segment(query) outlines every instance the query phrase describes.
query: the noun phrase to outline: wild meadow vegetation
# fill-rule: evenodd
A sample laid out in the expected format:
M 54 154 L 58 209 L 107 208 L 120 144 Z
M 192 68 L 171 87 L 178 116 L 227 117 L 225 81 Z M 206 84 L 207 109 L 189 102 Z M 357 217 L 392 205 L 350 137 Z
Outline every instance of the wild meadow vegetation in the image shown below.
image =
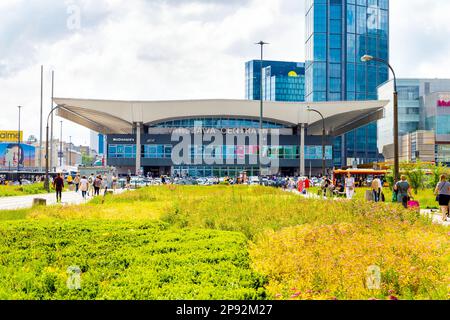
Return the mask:
M 449 299 L 450 234 L 446 227 L 433 224 L 428 218 L 393 204 L 366 203 L 362 200 L 342 201 L 307 199 L 272 188 L 239 186 L 163 186 L 147 188 L 114 196 L 96 199 L 84 205 L 45 207 L 16 211 L 0 212 L 0 299 L 372 299 Z M 82 272 L 81 290 L 69 290 L 66 285 L 69 266 L 79 266 Z M 372 266 L 379 266 L 381 273 L 381 284 L 376 290 L 367 286 L 367 271 Z
M 0 197 L 22 196 L 40 194 L 47 193 L 43 183 L 37 183 L 35 184 L 19 186 L 12 186 L 0 185 Z

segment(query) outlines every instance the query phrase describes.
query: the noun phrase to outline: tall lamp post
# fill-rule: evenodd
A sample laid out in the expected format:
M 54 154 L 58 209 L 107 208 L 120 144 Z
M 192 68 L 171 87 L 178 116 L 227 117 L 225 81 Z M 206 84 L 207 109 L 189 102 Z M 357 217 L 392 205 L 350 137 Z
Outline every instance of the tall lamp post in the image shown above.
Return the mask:
M 19 176 L 20 166 L 21 146 L 20 148 L 21 140 L 21 133 L 20 135 L 21 129 L 21 110 L 22 106 L 18 106 L 19 113 L 18 114 L 18 142 L 17 161 L 17 177 L 18 181 L 20 181 Z
M 393 74 L 394 80 L 394 93 L 393 110 L 394 134 L 393 132 L 394 138 L 394 180 L 398 182 L 400 177 L 399 168 L 399 136 L 398 113 L 398 100 L 397 81 L 395 72 L 391 65 L 386 60 L 369 55 L 365 55 L 361 57 L 361 61 L 364 62 L 376 61 L 387 65 Z
M 50 116 L 53 116 L 53 112 L 57 109 L 61 107 L 62 106 L 56 105 L 58 106 L 53 107 L 49 113 L 47 118 L 46 127 L 46 144 L 45 163 L 46 169 L 45 174 L 46 174 L 44 186 L 47 191 L 50 192 L 49 173 L 49 126 Z
M 71 158 L 72 146 L 72 136 L 69 136 L 69 145 L 68 152 L 69 162 L 69 166 L 72 166 Z
M 322 174 L 324 178 L 326 175 L 326 156 L 325 140 L 326 134 L 325 119 L 322 114 L 322 113 L 317 110 L 309 108 L 308 106 L 307 111 L 310 112 L 314 112 L 318 114 L 319 114 L 322 119 Z
M 59 156 L 60 162 L 59 160 L 60 166 L 60 168 L 62 168 L 63 154 L 63 144 L 62 140 L 63 126 L 63 121 L 60 121 L 60 148 L 58 156 Z
M 262 169 L 261 162 L 262 152 L 262 148 L 263 126 L 263 113 L 264 109 L 263 102 L 264 104 L 263 91 L 263 69 L 264 45 L 268 44 L 270 44 L 263 41 L 259 41 L 261 42 L 255 43 L 256 45 L 260 45 L 261 52 L 260 61 L 260 71 L 261 75 L 260 80 L 260 114 L 259 125 L 260 129 L 258 143 L 259 160 L 260 164 L 260 175 L 261 177 Z

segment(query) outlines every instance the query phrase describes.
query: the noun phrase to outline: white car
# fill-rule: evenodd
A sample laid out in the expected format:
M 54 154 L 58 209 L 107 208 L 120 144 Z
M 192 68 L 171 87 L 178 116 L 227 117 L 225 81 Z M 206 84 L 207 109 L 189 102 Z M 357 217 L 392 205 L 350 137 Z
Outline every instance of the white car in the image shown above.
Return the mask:
M 248 183 L 250 185 L 259 185 L 260 183 L 259 177 L 255 176 L 251 176 L 250 178 L 249 176 Z

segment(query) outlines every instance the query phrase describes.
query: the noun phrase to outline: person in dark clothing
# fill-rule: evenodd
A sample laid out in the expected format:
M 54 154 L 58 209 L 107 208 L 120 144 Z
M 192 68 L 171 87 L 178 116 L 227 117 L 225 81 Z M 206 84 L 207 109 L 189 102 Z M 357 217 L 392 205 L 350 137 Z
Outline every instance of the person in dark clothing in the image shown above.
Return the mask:
M 56 195 L 57 201 L 58 203 L 62 201 L 62 193 L 64 186 L 64 179 L 62 178 L 60 173 L 59 172 L 57 176 L 54 180 L 53 183 L 53 187 L 54 187 L 56 191 Z
M 102 180 L 101 175 L 99 175 L 95 178 L 94 183 L 94 196 L 99 196 L 100 189 L 102 185 Z

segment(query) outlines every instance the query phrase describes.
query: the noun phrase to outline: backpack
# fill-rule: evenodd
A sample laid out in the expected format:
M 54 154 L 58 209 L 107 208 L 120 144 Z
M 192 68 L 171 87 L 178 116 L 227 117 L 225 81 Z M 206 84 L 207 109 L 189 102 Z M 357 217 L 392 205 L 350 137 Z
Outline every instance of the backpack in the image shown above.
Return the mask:
M 91 175 L 88 179 L 88 183 L 91 184 L 93 183 L 93 180 Z

